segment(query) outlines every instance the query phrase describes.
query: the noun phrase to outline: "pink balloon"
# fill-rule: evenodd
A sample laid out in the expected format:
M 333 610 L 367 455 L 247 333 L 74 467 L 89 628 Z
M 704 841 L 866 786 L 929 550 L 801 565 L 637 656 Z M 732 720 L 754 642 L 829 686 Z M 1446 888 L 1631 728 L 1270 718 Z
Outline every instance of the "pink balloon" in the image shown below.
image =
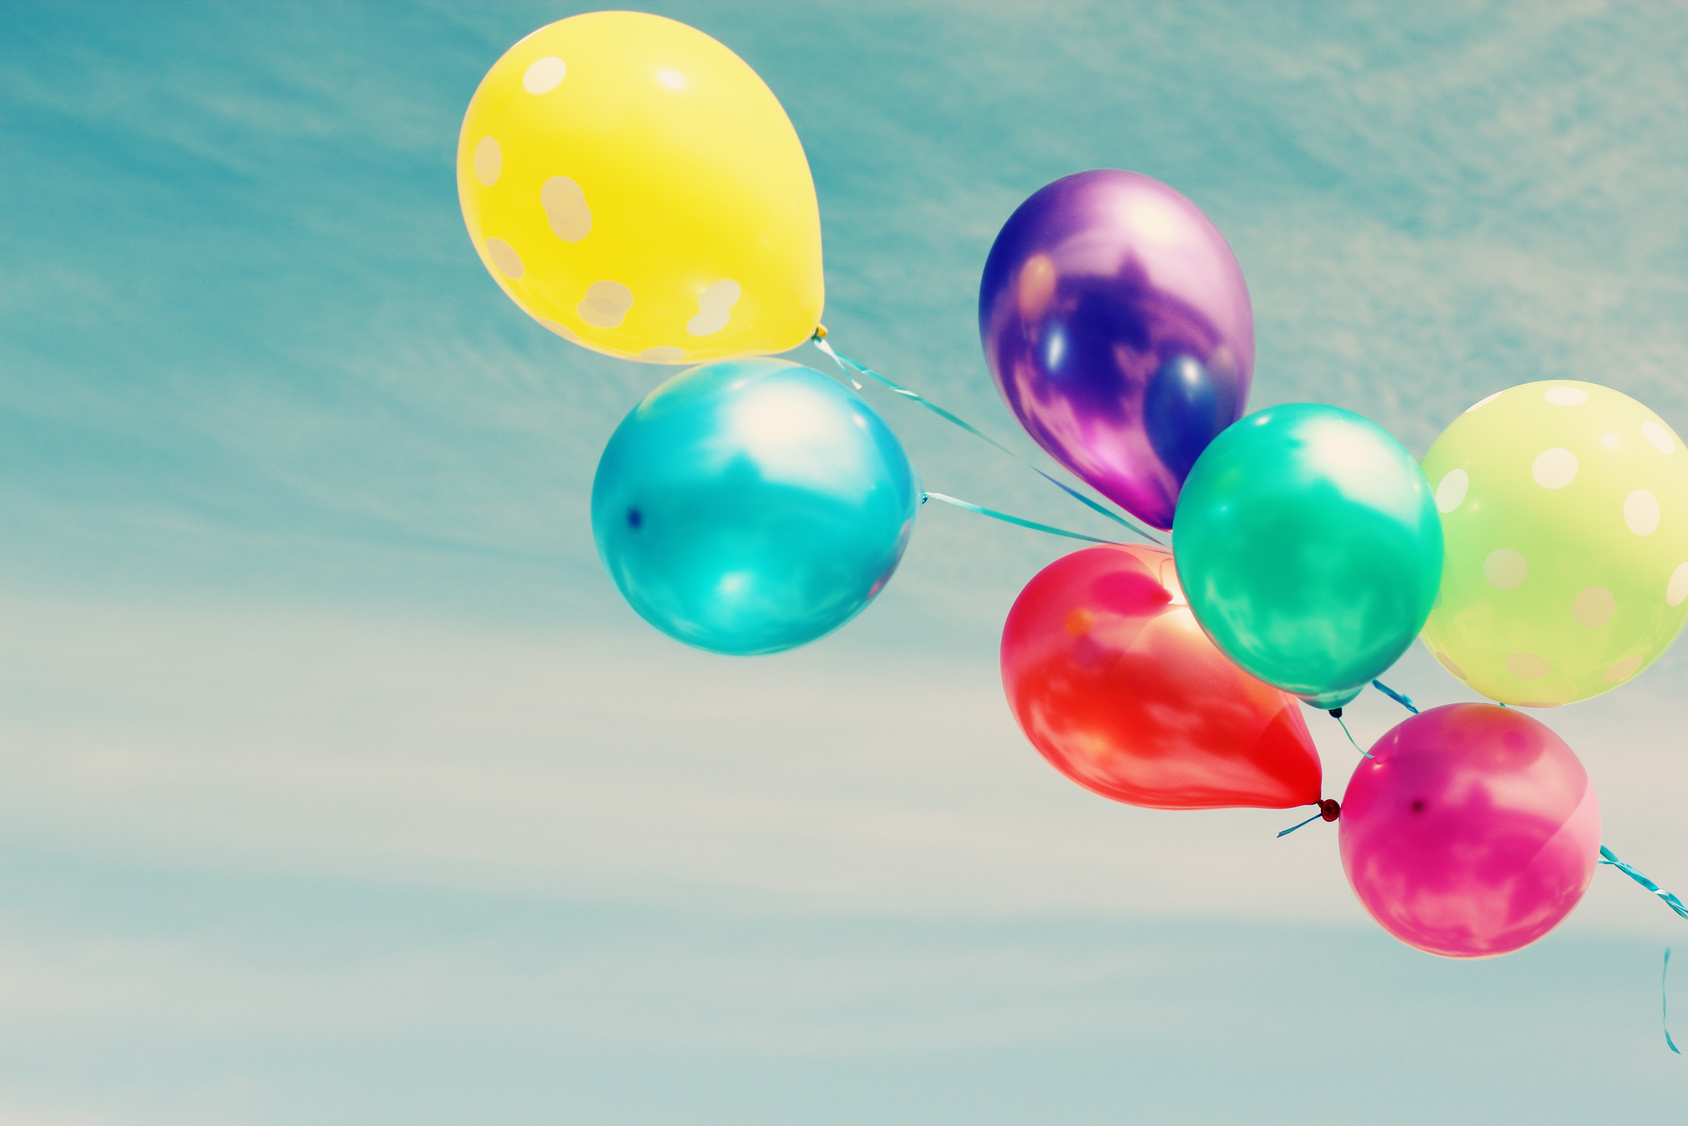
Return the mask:
M 1377 922 L 1399 940 L 1430 953 L 1450 957 L 1488 957 L 1512 952 L 1544 936 L 1577 905 L 1593 876 L 1600 846 L 1600 816 L 1594 791 L 1579 759 L 1549 728 L 1517 710 L 1486 704 L 1453 704 L 1412 717 L 1385 734 L 1353 773 L 1342 802 L 1339 836 L 1344 869 L 1358 898 Z

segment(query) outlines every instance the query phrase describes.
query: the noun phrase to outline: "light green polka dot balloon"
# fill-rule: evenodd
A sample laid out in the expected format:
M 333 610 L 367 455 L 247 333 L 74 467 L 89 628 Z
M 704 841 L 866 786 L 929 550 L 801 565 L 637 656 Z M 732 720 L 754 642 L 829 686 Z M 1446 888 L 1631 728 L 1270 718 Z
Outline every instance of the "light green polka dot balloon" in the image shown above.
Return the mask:
M 1422 462 L 1444 524 L 1445 554 L 1440 598 L 1422 635 L 1442 665 L 1478 692 L 1508 704 L 1546 708 L 1589 698 L 1627 682 L 1659 656 L 1680 632 L 1688 613 L 1688 457 L 1680 438 L 1651 410 L 1620 392 L 1584 381 L 1549 381 L 1524 384 L 1480 400 L 1444 431 Z

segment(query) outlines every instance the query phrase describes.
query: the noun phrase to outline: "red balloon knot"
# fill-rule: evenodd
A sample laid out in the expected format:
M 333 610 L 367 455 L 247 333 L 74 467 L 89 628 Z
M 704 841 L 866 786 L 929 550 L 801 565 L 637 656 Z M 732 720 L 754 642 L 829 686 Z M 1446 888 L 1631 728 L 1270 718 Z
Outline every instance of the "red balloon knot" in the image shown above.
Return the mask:
M 1334 799 L 1323 799 L 1318 804 L 1321 816 L 1327 822 L 1334 822 L 1339 818 L 1341 807 L 1339 802 Z

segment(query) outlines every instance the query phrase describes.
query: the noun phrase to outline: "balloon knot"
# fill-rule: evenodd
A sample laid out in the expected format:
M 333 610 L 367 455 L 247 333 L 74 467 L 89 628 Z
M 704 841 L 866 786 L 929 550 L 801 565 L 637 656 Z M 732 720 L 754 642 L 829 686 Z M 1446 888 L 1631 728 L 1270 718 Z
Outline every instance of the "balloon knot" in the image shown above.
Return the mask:
M 1343 715 L 1343 709 L 1339 706 L 1338 708 L 1330 709 L 1329 714 L 1334 718 L 1340 720 Z
M 827 336 L 828 332 L 824 324 L 818 324 L 811 337 L 811 340 L 818 341 L 824 340 Z
M 1323 799 L 1318 804 L 1322 818 L 1327 822 L 1334 822 L 1339 818 L 1341 807 L 1339 802 L 1334 799 Z

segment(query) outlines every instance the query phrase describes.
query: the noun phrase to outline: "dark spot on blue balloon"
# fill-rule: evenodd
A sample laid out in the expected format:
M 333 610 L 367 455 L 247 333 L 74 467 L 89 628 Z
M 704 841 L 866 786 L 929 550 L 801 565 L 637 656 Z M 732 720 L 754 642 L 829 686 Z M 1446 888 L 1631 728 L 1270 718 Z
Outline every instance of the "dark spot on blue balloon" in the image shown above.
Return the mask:
M 1230 423 L 1234 409 L 1230 388 L 1216 380 L 1204 365 L 1192 356 L 1177 353 L 1160 365 L 1145 387 L 1143 405 L 1143 421 L 1151 446 L 1164 465 L 1181 481 L 1213 438 Z
M 629 508 L 626 517 L 628 526 L 635 530 L 641 527 L 643 522 L 643 516 L 639 509 L 635 508 Z

